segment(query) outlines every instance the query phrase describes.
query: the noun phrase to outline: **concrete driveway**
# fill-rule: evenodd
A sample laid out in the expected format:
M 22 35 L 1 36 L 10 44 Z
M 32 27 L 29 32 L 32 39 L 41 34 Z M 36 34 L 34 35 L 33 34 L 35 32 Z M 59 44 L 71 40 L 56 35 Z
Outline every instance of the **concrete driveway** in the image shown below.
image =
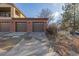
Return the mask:
M 57 54 L 56 53 L 51 51 L 51 53 L 48 53 L 47 40 L 47 39 L 44 33 L 42 32 L 37 32 L 35 33 L 31 32 L 25 33 L 27 32 L 12 32 L 14 33 L 4 32 L 5 33 L 1 32 L 0 35 L 0 37 L 5 38 L 3 37 L 8 38 L 6 37 L 10 38 L 9 37 L 14 39 L 11 40 L 16 40 L 14 38 L 18 39 L 19 41 L 15 46 L 14 44 L 14 47 L 9 50 L 5 52 L 0 53 L 0 55 L 5 56 L 44 56 L 49 55 L 47 56 L 52 55 L 59 55 Z M 21 40 L 19 40 L 20 38 Z

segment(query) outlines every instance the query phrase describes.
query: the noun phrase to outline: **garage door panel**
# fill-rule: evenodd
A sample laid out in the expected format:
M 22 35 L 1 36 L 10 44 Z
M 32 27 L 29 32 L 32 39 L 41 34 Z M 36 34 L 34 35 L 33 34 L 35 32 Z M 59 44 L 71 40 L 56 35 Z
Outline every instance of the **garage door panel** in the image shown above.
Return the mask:
M 33 25 L 33 32 L 43 32 L 44 30 L 44 23 L 34 22 Z
M 10 23 L 0 23 L 0 32 L 10 32 Z
M 26 32 L 27 30 L 27 24 L 25 23 L 16 23 L 16 31 L 19 32 Z

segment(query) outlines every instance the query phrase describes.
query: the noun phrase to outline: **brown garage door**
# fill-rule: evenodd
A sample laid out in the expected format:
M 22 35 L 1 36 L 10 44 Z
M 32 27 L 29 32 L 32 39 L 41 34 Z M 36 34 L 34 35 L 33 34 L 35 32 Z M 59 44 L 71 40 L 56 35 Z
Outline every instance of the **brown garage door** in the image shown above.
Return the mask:
M 16 31 L 19 32 L 26 32 L 27 30 L 27 24 L 25 23 L 16 23 Z
M 33 25 L 33 32 L 43 32 L 44 30 L 44 23 L 36 22 L 34 22 Z
M 10 23 L 0 23 L 0 32 L 10 32 Z

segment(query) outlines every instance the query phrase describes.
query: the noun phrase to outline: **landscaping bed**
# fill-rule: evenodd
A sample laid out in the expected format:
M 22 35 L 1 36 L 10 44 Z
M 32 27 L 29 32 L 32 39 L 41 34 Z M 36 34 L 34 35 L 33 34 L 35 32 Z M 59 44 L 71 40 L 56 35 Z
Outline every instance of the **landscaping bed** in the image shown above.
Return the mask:
M 79 40 L 78 36 L 74 35 L 72 35 L 67 32 L 63 33 L 65 32 L 62 32 L 58 33 L 58 35 L 56 39 L 55 46 L 55 50 L 58 54 L 59 52 L 59 55 L 64 56 L 75 55 L 73 56 L 79 55 Z

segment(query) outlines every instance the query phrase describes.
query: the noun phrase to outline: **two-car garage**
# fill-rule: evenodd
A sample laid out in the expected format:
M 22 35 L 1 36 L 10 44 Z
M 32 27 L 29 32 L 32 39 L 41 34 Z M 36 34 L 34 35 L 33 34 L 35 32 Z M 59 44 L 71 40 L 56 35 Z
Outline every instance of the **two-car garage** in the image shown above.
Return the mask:
M 43 23 L 37 22 L 33 22 L 32 25 L 32 32 L 44 32 L 44 29 L 45 23 L 41 22 Z M 28 23 L 16 23 L 16 32 L 27 32 L 27 26 L 28 28 L 27 24 Z M 31 26 L 30 25 L 30 27 L 31 27 Z

